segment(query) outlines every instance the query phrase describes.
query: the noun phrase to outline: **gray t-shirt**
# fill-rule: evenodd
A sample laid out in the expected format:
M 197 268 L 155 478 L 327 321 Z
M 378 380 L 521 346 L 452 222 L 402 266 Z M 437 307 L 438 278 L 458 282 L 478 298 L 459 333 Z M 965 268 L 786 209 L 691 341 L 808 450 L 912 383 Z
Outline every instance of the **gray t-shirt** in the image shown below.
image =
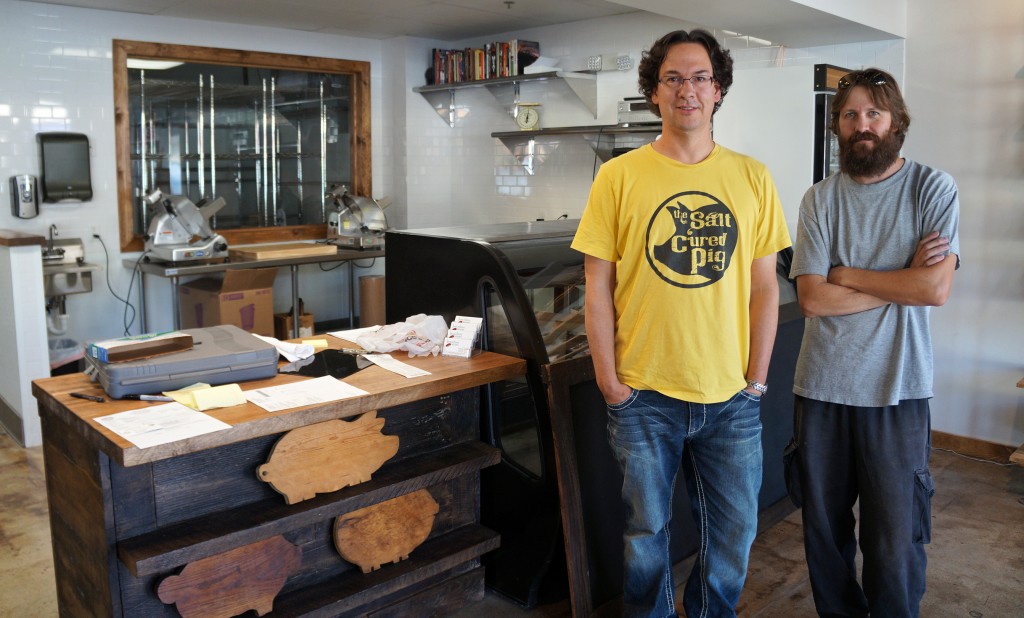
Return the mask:
M 801 203 L 791 278 L 806 274 L 827 276 L 831 267 L 840 265 L 873 270 L 895 270 L 908 267 L 921 238 L 934 230 L 950 240 L 950 252 L 959 261 L 959 207 L 957 186 L 950 175 L 907 159 L 900 171 L 877 184 L 862 185 L 840 172 L 809 188 Z M 795 374 L 794 393 L 803 397 L 839 404 L 868 407 L 895 405 L 901 400 L 932 397 L 933 365 L 928 308 L 891 304 L 850 315 L 806 319 L 804 336 Z

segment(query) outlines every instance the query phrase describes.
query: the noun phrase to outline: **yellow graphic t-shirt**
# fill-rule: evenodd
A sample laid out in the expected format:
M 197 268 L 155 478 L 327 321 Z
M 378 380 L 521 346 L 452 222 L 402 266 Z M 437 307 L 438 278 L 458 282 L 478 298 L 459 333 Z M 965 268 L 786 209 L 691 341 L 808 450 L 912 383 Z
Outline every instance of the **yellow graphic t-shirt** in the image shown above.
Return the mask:
M 659 154 L 650 144 L 604 163 L 597 174 L 572 247 L 581 252 L 616 264 L 614 299 L 616 311 L 615 360 L 620 381 L 636 389 L 657 391 L 682 400 L 704 403 L 723 402 L 746 386 L 745 374 L 749 356 L 749 327 L 750 267 L 753 260 L 775 253 L 791 245 L 776 188 L 766 167 L 756 160 L 716 145 L 711 154 L 699 164 L 687 165 Z

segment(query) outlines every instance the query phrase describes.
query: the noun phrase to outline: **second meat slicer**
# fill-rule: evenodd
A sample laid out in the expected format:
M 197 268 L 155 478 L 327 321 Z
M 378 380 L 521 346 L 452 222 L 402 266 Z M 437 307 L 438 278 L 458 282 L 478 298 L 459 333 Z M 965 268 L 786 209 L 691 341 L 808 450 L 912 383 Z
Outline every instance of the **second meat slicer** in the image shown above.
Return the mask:
M 144 198 L 156 211 L 150 221 L 147 233 L 144 237 L 147 256 L 151 261 L 164 261 L 173 262 L 226 257 L 228 253 L 228 244 L 225 238 L 213 230 L 210 224 L 210 218 L 226 204 L 222 197 L 209 202 L 202 200 L 198 206 L 183 195 L 165 195 L 157 188 Z
M 334 202 L 336 210 L 328 214 L 327 229 L 327 238 L 330 243 L 343 247 L 363 249 L 364 248 L 382 248 L 384 244 L 384 234 L 388 226 L 382 207 L 377 201 L 370 197 L 352 196 L 345 184 L 334 186 L 325 197 Z

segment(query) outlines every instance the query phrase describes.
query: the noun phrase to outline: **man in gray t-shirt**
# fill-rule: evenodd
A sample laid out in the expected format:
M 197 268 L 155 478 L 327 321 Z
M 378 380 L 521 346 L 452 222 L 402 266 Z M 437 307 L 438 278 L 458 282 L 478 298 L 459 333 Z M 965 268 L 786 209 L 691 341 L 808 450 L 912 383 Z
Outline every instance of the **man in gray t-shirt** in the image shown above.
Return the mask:
M 811 187 L 802 199 L 791 277 L 796 279 L 801 308 L 807 319 L 794 382 L 796 401 L 793 442 L 787 452 L 787 478 L 794 501 L 802 502 L 806 553 L 816 607 L 820 615 L 916 616 L 925 588 L 925 545 L 930 539 L 930 497 L 934 490 L 928 468 L 933 368 L 929 308 L 946 303 L 959 262 L 957 187 L 950 175 L 898 156 L 911 121 L 896 80 L 883 70 L 865 69 L 841 78 L 829 121 L 840 142 L 840 172 Z M 858 498 L 863 575 L 858 583 L 855 561 L 857 546 L 853 508 Z

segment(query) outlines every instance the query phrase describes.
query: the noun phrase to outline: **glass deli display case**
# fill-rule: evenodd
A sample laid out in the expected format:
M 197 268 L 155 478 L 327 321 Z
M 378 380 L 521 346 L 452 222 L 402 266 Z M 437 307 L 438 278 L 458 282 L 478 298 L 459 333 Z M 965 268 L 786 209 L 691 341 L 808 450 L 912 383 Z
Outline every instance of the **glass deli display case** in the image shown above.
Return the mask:
M 386 320 L 390 324 L 419 313 L 443 316 L 448 323 L 457 315 L 483 317 L 482 348 L 527 359 L 529 369 L 523 378 L 496 383 L 482 392 L 481 431 L 484 440 L 502 450 L 502 463 L 482 471 L 481 522 L 502 534 L 501 548 L 485 557 L 487 585 L 528 607 L 564 597 L 567 588 L 549 410 L 539 367 L 557 360 L 582 356 L 588 353 L 583 317 L 584 295 L 583 255 L 569 248 L 578 219 L 395 231 L 386 233 Z

